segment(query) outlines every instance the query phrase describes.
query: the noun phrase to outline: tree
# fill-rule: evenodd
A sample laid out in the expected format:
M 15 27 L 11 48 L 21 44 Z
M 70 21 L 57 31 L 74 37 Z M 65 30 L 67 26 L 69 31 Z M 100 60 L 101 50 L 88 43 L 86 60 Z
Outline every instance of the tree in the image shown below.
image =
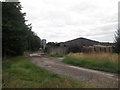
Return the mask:
M 115 48 L 117 53 L 120 53 L 120 29 L 118 29 L 118 30 L 115 37 L 116 41 L 115 40 L 116 44 L 115 42 Z
M 3 15 L 2 19 L 3 17 L 2 24 L 3 40 L 3 55 L 22 55 L 25 48 L 25 42 L 24 42 L 26 38 L 24 37 L 26 37 L 26 33 L 27 25 L 25 23 L 25 13 L 22 13 L 21 11 L 21 7 L 20 3 L 16 2 L 8 3 L 3 2 L 2 5 L 2 12 L 3 10 L 2 14 L 3 12 L 2 17 Z
M 31 31 L 32 27 L 31 24 L 27 25 L 26 25 L 25 21 L 26 23 L 25 17 L 26 13 L 23 13 L 21 12 L 22 8 L 20 3 L 18 2 L 12 2 L 8 3 L 4 2 L 2 4 L 2 31 L 3 35 L 2 39 L 3 43 L 2 44 L 3 48 L 2 53 L 3 51 L 3 57 L 6 56 L 12 56 L 21 55 L 23 54 L 25 50 L 33 50 L 31 49 L 37 50 L 40 46 L 40 38 L 36 35 L 33 34 L 35 33 Z
M 41 46 L 41 40 L 34 32 L 30 31 L 28 31 L 27 44 L 27 50 L 31 51 L 35 51 L 39 49 Z

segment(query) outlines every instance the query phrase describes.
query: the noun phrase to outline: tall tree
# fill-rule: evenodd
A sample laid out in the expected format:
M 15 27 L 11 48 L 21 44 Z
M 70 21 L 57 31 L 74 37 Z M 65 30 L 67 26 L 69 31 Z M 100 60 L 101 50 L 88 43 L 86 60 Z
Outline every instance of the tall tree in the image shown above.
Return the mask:
M 26 25 L 25 21 L 26 23 L 25 16 L 26 14 L 21 12 L 21 4 L 18 2 L 8 2 L 10 3 L 3 2 L 2 5 L 2 20 L 3 18 L 2 22 L 2 26 L 3 38 L 2 37 L 3 45 L 3 56 L 10 55 L 10 56 L 13 55 L 22 55 L 24 51 L 28 49 L 29 46 L 30 48 L 30 44 L 29 43 L 33 43 L 31 44 L 35 43 L 35 44 L 39 42 L 38 41 L 36 38 L 33 38 L 34 35 L 32 31 L 31 30 L 31 25 Z M 34 45 L 37 51 L 38 47 L 35 46 L 34 44 L 33 46 L 34 49 Z M 30 40 L 31 38 L 32 40 L 32 41 Z M 39 44 L 38 44 L 39 46 L 41 45 Z M 28 44 L 28 40 L 29 42 Z
M 120 53 L 120 29 L 118 29 L 118 30 L 115 37 L 116 41 L 115 48 L 116 48 L 116 52 L 119 53 Z
M 9 54 L 14 55 L 21 55 L 23 52 L 25 48 L 25 44 L 24 39 L 25 41 L 26 31 L 27 27 L 25 23 L 25 14 L 21 12 L 21 7 L 20 3 L 16 2 L 12 2 L 8 3 L 4 2 L 2 4 L 2 12 L 3 10 L 2 15 L 3 16 L 2 19 L 3 17 L 2 23 L 3 39 L 3 55 Z
M 29 30 L 28 32 L 27 41 L 27 50 L 31 51 L 35 51 L 39 49 L 41 46 L 41 40 L 33 31 Z

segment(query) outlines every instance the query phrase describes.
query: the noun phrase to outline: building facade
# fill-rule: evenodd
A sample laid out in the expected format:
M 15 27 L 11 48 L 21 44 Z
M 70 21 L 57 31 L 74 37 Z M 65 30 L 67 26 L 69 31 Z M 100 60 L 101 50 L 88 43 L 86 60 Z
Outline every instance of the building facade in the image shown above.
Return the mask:
M 54 55 L 55 54 L 61 55 L 71 53 L 77 53 L 81 52 L 90 53 L 103 53 L 101 52 L 107 53 L 111 53 L 112 51 L 112 46 L 108 45 L 110 44 L 103 43 L 96 41 L 84 38 L 79 38 L 65 42 L 60 43 L 58 44 L 59 43 L 56 44 L 54 43 L 47 45 L 47 53 Z

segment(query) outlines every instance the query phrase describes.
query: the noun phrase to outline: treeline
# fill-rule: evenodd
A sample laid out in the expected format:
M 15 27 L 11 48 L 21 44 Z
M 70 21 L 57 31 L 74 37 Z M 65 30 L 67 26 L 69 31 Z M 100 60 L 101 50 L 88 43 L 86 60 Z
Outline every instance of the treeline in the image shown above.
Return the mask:
M 10 3 L 3 2 L 2 5 L 2 49 L 3 47 L 2 53 L 3 57 L 8 56 L 14 56 L 21 55 L 25 52 L 24 51 L 30 50 L 28 51 L 35 51 L 39 49 L 41 45 L 41 39 L 32 31 L 32 27 L 31 24 L 28 24 L 27 26 L 25 18 L 26 14 L 21 12 L 22 8 L 21 4 L 18 2 L 8 2 Z

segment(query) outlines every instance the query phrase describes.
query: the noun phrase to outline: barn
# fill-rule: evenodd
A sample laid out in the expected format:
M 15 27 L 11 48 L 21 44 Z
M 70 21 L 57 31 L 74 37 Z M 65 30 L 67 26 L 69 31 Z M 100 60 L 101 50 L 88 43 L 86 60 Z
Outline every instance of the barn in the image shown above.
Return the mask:
M 84 38 L 80 37 L 82 38 L 79 38 L 68 41 L 55 44 L 56 43 L 52 44 L 47 44 L 47 53 L 52 54 L 52 55 L 55 54 L 61 55 L 70 53 L 73 52 L 71 53 L 82 52 L 97 52 L 95 53 L 100 52 L 107 52 L 105 53 L 110 52 L 112 52 L 112 45 L 111 47 L 109 43 L 105 43 L 101 42 L 88 39 Z

